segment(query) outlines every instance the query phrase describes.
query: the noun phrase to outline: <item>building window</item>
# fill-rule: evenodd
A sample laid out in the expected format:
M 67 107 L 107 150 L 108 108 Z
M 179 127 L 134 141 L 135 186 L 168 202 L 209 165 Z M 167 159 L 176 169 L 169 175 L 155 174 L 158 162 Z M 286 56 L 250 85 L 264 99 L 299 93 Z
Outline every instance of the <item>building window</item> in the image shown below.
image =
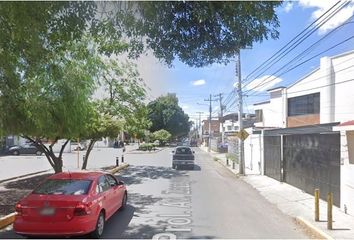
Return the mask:
M 320 112 L 320 93 L 313 93 L 315 94 L 311 94 L 297 97 L 289 98 L 288 101 L 288 116 L 306 115 L 309 114 L 319 114 Z
M 261 109 L 257 109 L 259 110 L 255 110 L 256 119 L 255 122 L 262 122 L 263 120 L 263 110 Z
M 232 126 L 227 126 L 227 130 L 230 131 L 232 130 Z

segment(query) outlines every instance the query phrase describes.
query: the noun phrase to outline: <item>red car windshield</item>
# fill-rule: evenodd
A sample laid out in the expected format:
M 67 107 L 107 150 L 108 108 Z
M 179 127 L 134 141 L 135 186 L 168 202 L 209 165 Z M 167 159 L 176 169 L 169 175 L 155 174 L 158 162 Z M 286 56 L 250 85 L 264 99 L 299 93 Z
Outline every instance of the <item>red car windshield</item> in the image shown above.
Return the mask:
M 90 186 L 92 182 L 91 180 L 87 180 L 67 179 L 48 179 L 38 187 L 32 192 L 33 194 L 52 195 L 85 195 L 88 193 Z

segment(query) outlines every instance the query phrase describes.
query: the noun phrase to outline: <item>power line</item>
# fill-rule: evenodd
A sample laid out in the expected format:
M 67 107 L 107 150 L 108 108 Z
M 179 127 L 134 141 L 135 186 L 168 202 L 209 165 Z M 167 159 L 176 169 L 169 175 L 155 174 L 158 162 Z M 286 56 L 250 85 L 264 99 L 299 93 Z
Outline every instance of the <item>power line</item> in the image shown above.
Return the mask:
M 300 83 L 297 85 L 303 85 L 309 83 L 313 83 L 315 81 L 321 80 L 326 78 L 330 76 L 332 74 L 328 74 L 321 76 L 322 77 L 315 78 L 308 82 Z M 354 66 L 352 65 L 351 65 L 347 67 L 336 71 L 336 75 L 337 74 L 344 71 L 352 68 L 354 71 Z M 347 63 L 347 61 L 352 60 L 354 59 L 354 57 L 347 59 L 339 64 L 336 65 L 339 66 L 345 63 Z M 260 96 L 263 94 L 258 94 L 260 93 L 256 94 L 244 95 L 247 97 L 253 97 Z M 297 91 L 297 92 L 308 91 L 312 89 L 310 89 L 306 89 Z M 289 95 L 296 92 L 287 92 L 288 96 Z M 267 93 L 262 96 L 266 96 L 265 95 L 269 96 L 269 94 Z M 320 88 L 325 87 L 323 86 L 319 87 L 317 88 Z M 348 70 L 347 72 L 349 72 Z M 353 37 L 354 39 L 354 36 Z
M 301 83 L 296 83 L 297 86 L 302 85 L 303 85 L 315 82 L 315 81 L 322 80 L 327 77 L 331 75 L 332 74 L 326 74 L 319 77 L 315 78 L 310 81 Z M 246 94 L 243 96 L 248 97 L 254 97 L 265 96 L 269 96 L 269 93 L 260 93 L 258 94 L 248 95 Z M 337 74 L 344 71 L 352 68 L 354 72 L 354 66 L 352 65 L 351 65 L 347 67 L 336 71 L 335 73 Z M 354 57 L 350 58 L 349 58 L 342 62 L 337 64 L 336 66 L 338 67 L 339 66 L 346 63 L 351 60 L 354 60 Z M 291 91 L 290 93 L 288 92 L 287 94 L 291 94 Z M 300 79 L 300 81 L 303 80 L 305 79 Z M 351 72 L 353 71 L 349 71 L 347 72 Z
M 247 79 L 254 73 L 259 69 L 264 67 L 266 64 L 266 66 L 272 63 L 270 61 L 283 51 L 288 45 L 294 41 L 304 33 L 310 28 L 325 15 L 335 7 L 341 1 L 339 1 L 329 9 L 318 18 L 314 21 L 308 26 L 294 37 L 285 45 L 275 53 L 263 63 L 256 68 L 250 73 L 247 75 L 245 79 Z M 267 63 L 270 62 L 269 64 Z
M 291 51 L 301 43 L 309 36 L 316 31 L 320 27 L 324 24 L 331 18 L 336 14 L 344 7 L 348 4 L 349 4 L 349 2 L 345 2 L 336 9 L 320 23 L 320 25 L 316 25 L 318 26 L 312 30 L 307 37 L 301 40 L 301 41 L 295 44 L 297 45 L 293 47 L 289 50 L 288 50 L 286 54 L 287 54 Z M 300 56 L 305 53 L 308 49 L 307 49 L 304 51 L 284 65 L 274 73 L 270 75 L 264 79 L 254 87 L 253 88 L 248 90 L 248 92 L 257 88 L 258 87 L 263 86 L 267 81 L 270 77 L 271 78 L 273 79 L 274 75 L 291 63 L 291 62 L 295 60 Z M 268 68 L 256 77 L 257 78 L 263 73 L 271 67 L 268 67 Z M 280 57 L 274 64 L 280 61 L 281 59 Z M 252 82 L 253 81 L 251 81 L 247 83 L 246 86 Z M 328 36 L 328 34 L 323 37 L 324 38 Z
M 345 2 L 336 9 L 325 18 L 326 19 L 320 20 L 328 13 L 340 3 L 340 1 L 339 1 L 335 4 L 319 17 L 307 27 L 302 31 L 298 34 L 289 42 L 279 50 L 272 56 L 269 58 L 262 64 L 250 73 L 245 79 L 246 80 L 254 73 L 259 69 L 261 68 L 262 72 L 256 77 L 253 77 L 256 79 L 276 63 L 280 61 L 283 58 L 291 51 L 294 49 L 306 39 L 316 31 L 339 11 L 349 3 Z M 321 20 L 321 22 L 315 27 L 311 30 L 309 30 L 312 26 L 316 24 L 316 23 Z M 245 85 L 247 86 L 250 82 Z M 308 31 L 307 33 L 305 32 Z
M 279 69 L 265 79 L 261 82 L 252 88 L 247 90 L 246 93 L 247 93 L 255 89 L 263 86 L 271 81 L 276 77 L 279 77 L 291 71 L 313 59 L 323 54 L 324 53 L 329 51 L 345 43 L 354 38 L 354 36 L 352 36 L 336 44 L 317 54 L 294 66 L 289 69 L 289 68 L 286 70 L 277 75 L 278 71 L 279 72 L 290 64 L 294 59 L 293 59 L 284 65 Z
M 226 110 L 230 108 L 231 106 L 232 105 L 228 105 L 231 103 L 235 101 L 236 101 L 237 97 L 236 95 L 236 91 L 234 89 L 231 93 L 233 93 L 229 96 L 231 97 L 227 100 L 229 101 L 226 101 L 223 103 L 225 107 Z

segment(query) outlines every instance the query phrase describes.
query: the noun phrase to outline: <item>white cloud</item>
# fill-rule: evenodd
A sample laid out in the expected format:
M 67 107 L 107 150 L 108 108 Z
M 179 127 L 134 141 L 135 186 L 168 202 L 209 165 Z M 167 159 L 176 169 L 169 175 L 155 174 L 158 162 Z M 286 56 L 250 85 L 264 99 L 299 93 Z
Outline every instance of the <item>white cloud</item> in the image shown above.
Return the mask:
M 249 84 L 246 86 L 246 90 L 251 90 L 260 92 L 266 90 L 270 88 L 276 84 L 282 81 L 282 79 L 274 76 L 266 75 L 265 76 L 258 78 L 254 80 Z
M 195 86 L 200 86 L 206 84 L 206 81 L 203 79 L 199 79 L 201 80 L 196 80 L 191 82 L 192 85 Z
M 335 15 L 327 22 L 319 28 L 319 34 L 323 34 L 335 28 L 346 21 L 347 20 L 353 15 L 354 11 L 354 2 L 350 2 L 346 7 L 341 10 Z M 338 1 L 336 0 L 299 0 L 299 5 L 304 8 L 315 8 L 315 10 L 312 14 L 312 19 L 316 19 L 322 15 L 324 13 Z
M 287 2 L 284 7 L 284 11 L 287 13 L 291 11 L 294 5 L 293 2 Z
M 189 106 L 188 105 L 184 105 L 183 104 L 182 109 L 186 110 L 184 109 L 189 109 Z

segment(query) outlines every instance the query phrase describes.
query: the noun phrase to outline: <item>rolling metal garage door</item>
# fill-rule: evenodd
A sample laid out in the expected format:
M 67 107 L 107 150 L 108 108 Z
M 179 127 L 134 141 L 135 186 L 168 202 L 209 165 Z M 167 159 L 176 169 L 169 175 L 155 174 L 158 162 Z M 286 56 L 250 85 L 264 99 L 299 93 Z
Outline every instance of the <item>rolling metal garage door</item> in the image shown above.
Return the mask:
M 308 193 L 313 194 L 315 188 L 320 188 L 321 198 L 325 200 L 328 192 L 332 192 L 334 204 L 340 207 L 340 133 L 331 133 L 321 134 L 317 133 L 315 134 L 307 134 L 285 135 L 284 138 L 284 181 L 294 186 L 303 190 Z
M 281 181 L 281 144 L 280 146 L 281 137 L 279 136 L 264 136 L 264 169 L 265 175 L 275 179 L 279 181 Z

